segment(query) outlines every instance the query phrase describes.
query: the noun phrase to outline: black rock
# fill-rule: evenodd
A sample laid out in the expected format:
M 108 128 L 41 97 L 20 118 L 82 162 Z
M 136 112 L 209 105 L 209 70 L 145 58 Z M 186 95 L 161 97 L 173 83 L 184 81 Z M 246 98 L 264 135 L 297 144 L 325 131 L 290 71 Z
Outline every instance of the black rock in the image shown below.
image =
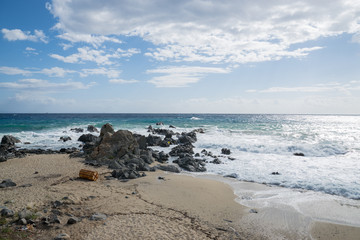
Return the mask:
M 87 130 L 89 132 L 94 132 L 98 133 L 99 131 L 96 127 L 92 125 L 88 125 Z
M 15 184 L 11 179 L 5 179 L 7 180 L 3 180 L 0 185 L 0 188 L 4 188 L 16 186 L 16 182 Z
M 303 153 L 293 153 L 294 156 L 305 156 L 305 154 Z
M 79 219 L 75 217 L 70 217 L 67 222 L 67 224 L 72 225 L 70 224 L 74 224 L 80 221 L 79 220 Z
M 154 136 L 150 134 L 149 134 L 147 138 L 146 136 L 146 141 L 148 146 L 159 146 L 162 140 L 162 138 L 158 136 Z
M 139 146 L 139 149 L 145 150 L 147 147 L 147 138 L 145 136 L 138 134 L 133 134 L 133 135 L 135 138 Z
M 159 134 L 160 135 L 164 135 L 170 138 L 175 134 L 172 130 L 158 128 L 154 128 L 156 129 L 153 129 L 153 133 Z
M 195 172 L 202 172 L 206 171 L 206 168 L 204 166 L 205 164 L 203 160 L 196 159 L 194 158 L 190 155 L 186 155 L 182 157 L 181 157 L 173 162 L 176 163 L 182 168 L 188 171 Z
M 158 165 L 157 168 L 163 171 L 173 172 L 176 173 L 180 173 L 181 170 L 176 166 L 174 165 Z
M 85 132 L 84 131 L 84 129 L 80 128 L 73 128 L 69 130 L 77 133 Z
M 156 125 L 164 125 L 164 123 L 162 122 L 157 122 Z
M 177 128 L 175 126 L 171 125 L 169 125 L 169 128 Z
M 21 141 L 17 138 L 10 135 L 4 135 L 1 141 L 1 145 L 14 146 L 15 144 L 16 143 L 20 143 Z
M 182 154 L 194 154 L 193 148 L 195 147 L 190 143 L 187 143 L 187 144 L 175 146 L 169 153 L 170 156 L 180 156 Z
M 64 136 L 60 137 L 60 140 L 64 142 L 71 140 L 72 140 L 71 137 L 67 136 Z
M 195 131 L 191 131 L 193 132 L 185 133 L 183 132 L 178 138 L 179 142 L 183 144 L 194 143 L 197 141 L 196 133 Z
M 220 160 L 217 158 L 216 158 L 212 161 L 210 161 L 210 163 L 217 164 L 221 164 L 222 163 L 221 160 Z
M 230 155 L 231 153 L 230 149 L 224 148 L 222 148 L 221 151 L 222 154 L 226 155 Z
M 98 137 L 95 136 L 91 134 L 84 134 L 80 136 L 78 140 L 79 141 L 84 143 L 95 142 L 98 140 Z
M 112 177 L 120 179 L 134 179 L 142 176 L 136 171 L 135 170 L 124 167 L 124 168 L 116 170 L 115 169 L 112 173 Z
M 275 175 L 282 175 L 278 172 L 273 172 L 270 174 Z

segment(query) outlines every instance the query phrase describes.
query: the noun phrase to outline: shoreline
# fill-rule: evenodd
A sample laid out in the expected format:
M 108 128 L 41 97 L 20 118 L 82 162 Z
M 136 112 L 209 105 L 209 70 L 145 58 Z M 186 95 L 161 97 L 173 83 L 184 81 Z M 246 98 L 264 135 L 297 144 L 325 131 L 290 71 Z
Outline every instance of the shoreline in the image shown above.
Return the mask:
M 10 178 L 17 183 L 16 187 L 1 189 L 0 204 L 19 212 L 24 208 L 35 210 L 41 214 L 38 219 L 46 217 L 55 210 L 62 212 L 59 216 L 60 224 L 50 224 L 48 229 L 36 229 L 23 232 L 29 235 L 29 239 L 46 239 L 53 238 L 62 232 L 66 232 L 73 239 L 127 239 L 137 237 L 148 239 L 190 239 L 194 236 L 198 239 L 340 239 L 356 239 L 360 234 L 360 228 L 351 226 L 324 222 L 299 213 L 290 208 L 279 207 L 265 208 L 241 205 L 237 198 L 242 197 L 235 191 L 241 189 L 248 194 L 250 190 L 255 194 L 261 194 L 254 200 L 259 201 L 272 197 L 263 193 L 265 187 L 259 184 L 234 181 L 217 176 L 189 174 L 177 174 L 160 171 L 146 172 L 147 176 L 124 182 L 114 179 L 108 181 L 106 176 L 111 176 L 111 170 L 107 168 L 84 165 L 82 158 L 71 158 L 66 154 L 53 154 L 51 155 L 31 155 L 21 159 L 16 158 L 0 164 L 1 180 Z M 82 168 L 99 171 L 100 177 L 95 183 L 78 179 L 78 171 Z M 96 213 L 101 213 L 107 216 L 105 220 L 93 221 L 89 219 Z M 82 220 L 72 225 L 67 224 L 68 214 L 77 217 Z M 63 204 L 56 208 L 51 205 L 59 201 Z M 281 189 L 270 187 L 266 187 L 279 193 Z M 350 206 L 342 206 L 345 213 L 349 210 Z M 300 229 L 292 227 L 301 225 Z M 257 213 L 250 210 L 255 209 Z

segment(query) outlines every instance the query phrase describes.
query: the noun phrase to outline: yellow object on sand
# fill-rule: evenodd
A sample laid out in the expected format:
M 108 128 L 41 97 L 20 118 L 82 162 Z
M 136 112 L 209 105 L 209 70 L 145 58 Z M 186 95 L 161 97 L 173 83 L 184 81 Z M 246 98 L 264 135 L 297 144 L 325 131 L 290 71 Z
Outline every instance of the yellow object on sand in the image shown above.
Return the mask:
M 79 173 L 79 177 L 85 179 L 91 180 L 92 181 L 96 181 L 98 178 L 98 173 L 99 172 L 90 170 L 82 169 L 81 169 Z

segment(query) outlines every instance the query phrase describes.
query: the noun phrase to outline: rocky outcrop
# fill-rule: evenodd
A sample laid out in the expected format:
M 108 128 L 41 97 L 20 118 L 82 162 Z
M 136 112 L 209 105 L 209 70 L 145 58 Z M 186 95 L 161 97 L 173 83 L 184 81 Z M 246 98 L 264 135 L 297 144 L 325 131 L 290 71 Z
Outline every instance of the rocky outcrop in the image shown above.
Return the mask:
M 202 160 L 196 159 L 190 155 L 188 154 L 184 154 L 184 155 L 178 158 L 178 159 L 172 162 L 176 163 L 182 168 L 188 171 L 193 172 L 202 172 L 206 171 L 205 164 L 206 163 Z
M 78 141 L 85 143 L 94 142 L 96 142 L 98 139 L 99 138 L 91 134 L 84 134 L 82 135 L 78 138 Z
M 68 141 L 72 140 L 71 137 L 67 136 L 64 136 L 60 137 L 59 141 L 67 142 Z
M 9 147 L 11 147 L 15 146 L 15 143 L 20 143 L 21 141 L 17 138 L 10 135 L 4 135 L 1 141 L 1 145 L 5 145 Z
M 130 153 L 135 154 L 139 150 L 139 146 L 135 138 L 131 132 L 127 130 L 120 130 L 113 133 L 113 128 L 109 129 L 109 126 L 103 125 L 106 126 L 101 129 L 100 138 L 99 144 L 95 147 L 93 151 L 90 155 L 90 158 L 102 161 L 105 161 L 117 158 L 122 158 L 125 154 Z
M 99 133 L 99 131 L 96 127 L 92 125 L 88 125 L 87 130 L 89 132 L 94 132 Z

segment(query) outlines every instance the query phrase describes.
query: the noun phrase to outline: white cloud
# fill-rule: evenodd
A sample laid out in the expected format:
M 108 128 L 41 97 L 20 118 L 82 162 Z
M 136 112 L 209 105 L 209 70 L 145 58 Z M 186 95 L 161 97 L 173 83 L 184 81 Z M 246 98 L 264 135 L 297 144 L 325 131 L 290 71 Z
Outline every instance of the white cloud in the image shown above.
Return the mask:
M 25 50 L 28 51 L 36 51 L 36 49 L 30 47 L 26 47 Z
M 46 80 L 38 79 L 23 79 L 16 82 L 4 82 L 0 83 L 0 88 L 18 89 L 22 89 L 47 90 L 53 90 L 57 91 L 62 90 L 70 90 L 83 89 L 87 89 L 94 85 L 95 83 L 93 82 L 86 85 L 81 82 L 74 82 L 70 81 L 66 82 L 51 82 Z
M 51 77 L 64 77 L 66 74 L 71 73 L 75 73 L 76 71 L 64 69 L 59 67 L 45 68 L 41 70 L 35 70 L 29 71 L 31 70 L 26 70 L 14 67 L 9 67 L 3 66 L 1 67 L 0 68 L 0 73 L 6 74 L 9 75 L 22 75 L 29 76 L 35 74 L 44 74 Z
M 5 39 L 9 40 L 7 41 L 26 40 L 33 41 L 35 42 L 40 41 L 46 43 L 48 43 L 48 39 L 42 30 L 34 30 L 34 34 L 30 34 L 32 33 L 29 31 L 23 31 L 19 29 L 15 29 L 11 30 L 4 28 L 0 31 L 3 33 Z
M 106 53 L 105 50 L 100 50 L 92 49 L 88 47 L 83 47 L 81 48 L 77 48 L 78 52 L 65 57 L 57 54 L 50 54 L 50 57 L 54 58 L 61 61 L 68 63 L 82 63 L 88 61 L 97 63 L 99 65 L 110 65 L 114 63 L 110 60 L 113 59 L 117 59 L 125 57 L 131 57 L 132 55 L 140 53 L 141 52 L 137 49 L 132 48 L 130 49 L 124 50 L 119 48 L 114 51 L 111 51 L 111 53 Z
M 72 43 L 81 42 L 83 42 L 88 43 L 93 45 L 93 47 L 98 47 L 103 43 L 107 41 L 109 42 L 118 43 L 118 44 L 122 43 L 120 40 L 114 37 L 110 37 L 99 35 L 86 34 L 74 33 L 67 33 L 69 32 L 58 35 L 57 37 L 68 41 Z
M 149 70 L 145 73 L 152 74 L 160 74 L 160 76 L 154 76 L 149 82 L 153 84 L 157 87 L 185 87 L 192 83 L 196 83 L 207 74 L 214 73 L 229 73 L 230 71 L 229 69 L 210 67 L 201 67 L 183 66 L 177 67 L 179 66 L 168 66 L 170 67 L 156 68 L 158 69 Z
M 105 75 L 109 78 L 116 78 L 120 76 L 121 72 L 120 70 L 113 69 L 109 69 L 105 68 L 101 67 L 103 68 L 91 69 L 82 69 L 82 72 L 80 72 L 80 76 L 82 77 L 86 77 L 90 75 Z
M 313 51 L 321 48 L 310 44 L 305 47 L 294 48 L 294 44 L 303 43 L 324 37 L 335 36 L 345 33 L 355 34 L 353 40 L 359 42 L 360 24 L 360 3 L 356 0 L 334 0 L 330 1 L 296 0 L 292 1 L 264 0 L 257 1 L 243 0 L 236 1 L 228 0 L 220 1 L 210 0 L 206 1 L 200 0 L 169 1 L 117 0 L 98 1 L 94 0 L 76 0 L 70 1 L 54 0 L 50 10 L 59 20 L 58 27 L 65 32 L 81 34 L 138 36 L 154 44 L 156 48 L 149 50 L 146 55 L 160 61 L 195 61 L 215 63 L 242 63 L 268 61 L 289 57 L 303 57 Z
M 121 84 L 126 84 L 137 83 L 138 81 L 139 80 L 130 79 L 132 80 L 117 79 L 110 79 L 109 81 L 110 83 Z
M 8 75 L 31 75 L 32 72 L 27 70 L 20 69 L 16 67 L 9 67 L 4 66 L 0 67 L 0 73 Z
M 41 73 L 51 77 L 63 77 L 67 74 L 69 73 L 73 73 L 76 71 L 68 70 L 58 67 L 53 67 L 51 68 L 45 68 L 39 71 L 37 71 L 37 73 Z

